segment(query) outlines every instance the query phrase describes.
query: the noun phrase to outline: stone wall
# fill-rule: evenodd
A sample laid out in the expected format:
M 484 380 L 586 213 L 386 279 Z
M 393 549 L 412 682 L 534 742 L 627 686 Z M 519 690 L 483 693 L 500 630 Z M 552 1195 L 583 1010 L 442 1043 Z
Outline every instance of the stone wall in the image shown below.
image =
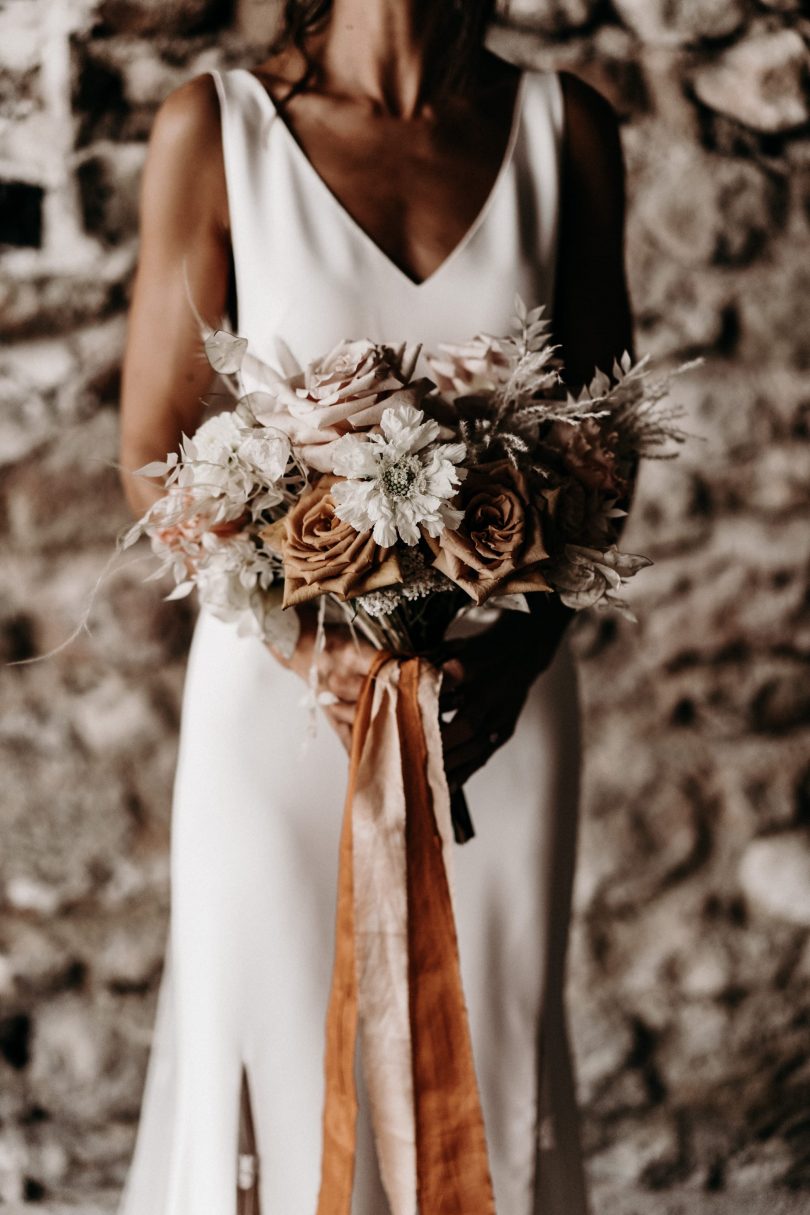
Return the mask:
M 569 993 L 590 1166 L 603 1212 L 672 1211 L 676 1192 L 712 1211 L 787 1211 L 791 1194 L 810 1188 L 810 623 L 808 619 L 810 163 L 806 44 L 810 28 L 800 0 L 512 0 L 511 30 L 496 41 L 513 58 L 577 70 L 610 96 L 621 115 L 629 176 L 628 261 L 640 348 L 666 360 L 701 354 L 707 362 L 680 387 L 696 438 L 678 462 L 646 467 L 626 544 L 655 558 L 633 595 L 640 625 L 600 615 L 577 624 L 589 747 Z M 167 907 L 167 821 L 189 612 L 141 584 L 144 566 L 134 562 L 104 583 L 90 629 L 54 660 L 2 671 L 0 918 L 0 1205 L 47 1204 L 77 1194 L 113 1195 L 131 1145 L 162 957 Z M 0 652 L 4 661 L 31 657 L 60 643 L 77 621 L 126 516 L 115 474 L 117 388 L 124 313 L 135 254 L 136 186 L 154 108 L 172 87 L 208 66 L 250 61 L 268 14 L 262 0 L 172 0 L 8 0 L 0 9 L 0 459 L 1 463 Z

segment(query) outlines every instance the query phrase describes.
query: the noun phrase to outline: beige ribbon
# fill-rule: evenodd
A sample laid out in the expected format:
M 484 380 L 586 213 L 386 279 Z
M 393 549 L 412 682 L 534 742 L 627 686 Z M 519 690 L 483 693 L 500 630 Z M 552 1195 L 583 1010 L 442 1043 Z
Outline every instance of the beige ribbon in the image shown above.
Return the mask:
M 358 701 L 340 851 L 335 959 L 326 1031 L 326 1087 L 323 1126 L 323 1153 L 318 1215 L 350 1215 L 355 1155 L 357 1102 L 354 1068 L 358 1024 L 362 1026 L 362 1058 L 381 1173 L 393 1215 L 465 1215 L 495 1215 L 480 1102 L 462 988 L 449 877 L 452 831 L 439 728 L 439 671 L 418 659 L 398 660 L 383 653 L 376 658 Z

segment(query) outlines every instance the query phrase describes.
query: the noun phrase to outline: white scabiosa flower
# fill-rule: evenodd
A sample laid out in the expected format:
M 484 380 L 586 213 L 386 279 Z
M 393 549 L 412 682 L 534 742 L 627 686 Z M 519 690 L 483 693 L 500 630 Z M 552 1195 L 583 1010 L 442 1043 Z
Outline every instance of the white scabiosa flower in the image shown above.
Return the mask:
M 400 539 L 410 546 L 418 543 L 421 527 L 431 536 L 439 536 L 445 528 L 457 528 L 462 514 L 449 506 L 466 471 L 457 467 L 467 454 L 463 443 L 437 443 L 439 424 L 426 418 L 422 410 L 404 403 L 387 408 L 382 415 L 379 432 L 344 436 L 333 447 L 335 472 L 346 479 L 335 484 L 332 490 L 337 516 L 360 532 L 372 531 L 375 542 L 382 547 L 391 547 Z

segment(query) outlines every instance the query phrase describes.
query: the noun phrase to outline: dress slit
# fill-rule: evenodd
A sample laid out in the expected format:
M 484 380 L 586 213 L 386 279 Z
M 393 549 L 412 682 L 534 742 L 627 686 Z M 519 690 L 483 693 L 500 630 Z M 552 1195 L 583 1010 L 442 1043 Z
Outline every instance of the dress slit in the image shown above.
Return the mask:
M 237 1215 L 260 1215 L 259 1178 L 259 1159 L 247 1067 L 243 1065 L 240 1098 L 239 1137 L 238 1152 L 237 1189 Z

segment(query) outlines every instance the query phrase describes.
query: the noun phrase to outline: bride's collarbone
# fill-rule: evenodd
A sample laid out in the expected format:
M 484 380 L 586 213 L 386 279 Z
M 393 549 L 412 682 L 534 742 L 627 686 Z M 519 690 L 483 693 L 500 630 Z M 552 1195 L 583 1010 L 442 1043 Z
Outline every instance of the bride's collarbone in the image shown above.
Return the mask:
M 334 200 L 388 258 L 416 279 L 425 278 L 460 244 L 479 216 L 495 186 L 508 149 L 510 130 L 508 115 L 469 116 L 441 124 L 358 111 L 358 107 L 308 98 L 296 98 L 296 109 L 281 116 L 302 157 L 327 188 Z

